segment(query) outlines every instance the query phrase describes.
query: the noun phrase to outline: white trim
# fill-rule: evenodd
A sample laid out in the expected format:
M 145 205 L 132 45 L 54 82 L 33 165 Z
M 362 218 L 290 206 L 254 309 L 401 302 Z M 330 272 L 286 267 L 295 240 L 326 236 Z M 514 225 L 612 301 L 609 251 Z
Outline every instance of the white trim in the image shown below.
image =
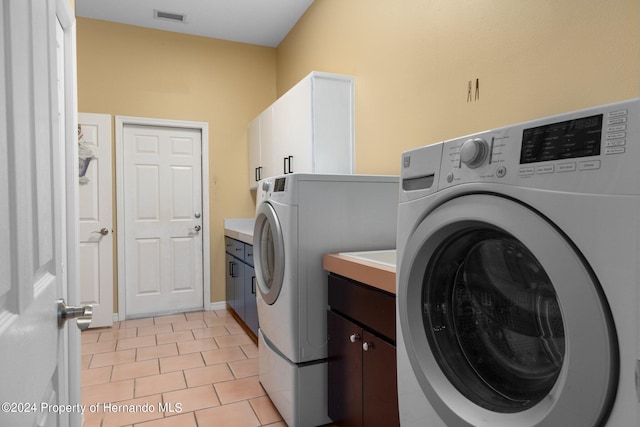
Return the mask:
M 63 29 L 70 29 L 72 26 L 75 32 L 75 22 L 74 13 L 69 3 L 69 0 L 56 0 L 56 15 L 62 25 Z M 75 57 L 73 59 L 75 62 Z
M 216 302 L 211 302 L 207 307 L 205 304 L 205 310 L 207 311 L 226 310 L 227 306 L 227 305 L 226 301 L 220 301 Z
M 55 0 L 55 15 L 64 32 L 64 98 L 64 134 L 66 140 L 62 142 L 65 167 L 64 177 L 65 193 L 64 207 L 65 221 L 64 231 L 66 241 L 64 258 L 66 274 L 64 278 L 66 285 L 63 291 L 64 296 L 69 304 L 79 304 L 80 298 L 78 253 L 79 251 L 79 219 L 77 213 L 79 199 L 77 181 L 78 177 L 77 114 L 78 107 L 77 96 L 76 25 L 74 13 L 68 0 Z M 68 378 L 68 395 L 69 403 L 81 402 L 81 381 L 79 368 L 81 364 L 80 347 L 80 334 L 78 328 L 68 328 L 67 348 L 63 350 L 66 354 L 67 364 L 64 368 L 67 372 Z M 78 427 L 82 425 L 82 417 L 78 414 L 71 414 L 68 419 L 70 427 Z
M 204 311 L 212 311 L 225 310 L 227 309 L 227 305 L 226 301 L 220 301 L 216 302 L 211 302 L 207 304 L 205 301 L 204 307 Z M 121 319 L 118 313 L 114 313 L 113 316 L 113 322 L 124 321 L 124 315 L 122 319 Z
M 123 160 L 124 126 L 129 125 L 142 125 L 160 127 L 174 127 L 200 130 L 202 141 L 202 220 L 207 232 L 203 233 L 203 310 L 210 302 L 211 297 L 210 238 L 209 169 L 209 145 L 208 122 L 200 122 L 124 116 L 115 116 L 115 147 L 116 183 L 117 222 L 118 226 L 116 230 L 117 239 L 118 281 L 118 311 L 122 314 L 122 321 L 126 316 L 126 293 L 124 285 L 126 281 L 124 269 L 122 268 L 125 264 L 124 237 L 124 188 L 123 175 L 124 169 Z

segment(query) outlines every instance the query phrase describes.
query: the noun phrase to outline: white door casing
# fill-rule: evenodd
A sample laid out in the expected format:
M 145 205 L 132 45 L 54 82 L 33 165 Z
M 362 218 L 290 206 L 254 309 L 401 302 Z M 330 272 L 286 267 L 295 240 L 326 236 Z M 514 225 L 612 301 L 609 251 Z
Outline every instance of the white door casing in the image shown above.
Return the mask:
M 4 0 L 0 8 L 0 77 L 4 83 L 0 88 L 0 198 L 0 285 L 0 341 L 3 349 L 0 355 L 0 400 L 3 404 L 0 413 L 0 425 L 23 426 L 77 426 L 81 425 L 79 332 L 74 325 L 58 328 L 57 313 L 57 299 L 63 297 L 69 302 L 78 302 L 76 267 L 76 219 L 65 215 L 75 210 L 76 200 L 72 179 L 77 179 L 77 150 L 74 133 L 70 134 L 75 122 L 75 21 L 67 0 L 32 1 Z M 71 412 L 57 413 L 57 404 L 72 404 Z
M 208 201 L 207 146 L 206 124 L 201 123 L 116 117 L 116 141 L 118 200 L 118 227 L 119 311 L 128 318 L 154 314 L 201 308 L 210 300 L 209 277 Z
M 104 114 L 79 113 L 78 120 L 82 133 L 82 138 L 92 152 L 93 156 L 86 173 L 86 180 L 79 185 L 80 274 L 81 300 L 82 304 L 91 304 L 93 308 L 93 318 L 90 327 L 107 327 L 113 324 L 113 274 L 114 270 L 113 259 L 113 205 L 111 116 Z

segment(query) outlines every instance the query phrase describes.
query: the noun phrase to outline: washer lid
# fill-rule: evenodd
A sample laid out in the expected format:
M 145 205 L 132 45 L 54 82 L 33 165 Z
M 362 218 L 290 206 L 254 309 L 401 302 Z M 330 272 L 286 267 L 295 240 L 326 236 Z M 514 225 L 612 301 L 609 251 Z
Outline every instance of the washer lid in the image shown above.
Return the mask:
M 281 226 L 275 211 L 270 203 L 264 202 L 258 207 L 254 228 L 254 258 L 256 278 L 260 295 L 267 304 L 273 304 L 277 299 L 282 287 L 284 276 L 284 244 Z
M 493 426 L 497 425 L 548 426 L 564 425 L 569 420 L 576 425 L 595 425 L 605 420 L 614 399 L 618 375 L 617 343 L 609 309 L 596 278 L 578 251 L 554 225 L 533 210 L 515 201 L 494 195 L 464 195 L 438 207 L 425 218 L 408 241 L 399 264 L 397 297 L 401 331 L 412 368 L 425 394 L 437 412 L 448 425 Z

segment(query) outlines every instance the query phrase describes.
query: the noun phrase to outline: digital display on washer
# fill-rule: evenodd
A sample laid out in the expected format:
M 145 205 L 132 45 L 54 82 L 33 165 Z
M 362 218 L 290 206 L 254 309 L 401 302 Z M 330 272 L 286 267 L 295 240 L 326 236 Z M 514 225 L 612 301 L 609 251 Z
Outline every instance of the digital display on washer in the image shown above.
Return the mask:
M 281 192 L 285 191 L 285 188 L 286 178 L 277 178 L 275 179 L 274 188 L 273 192 Z
M 526 129 L 523 131 L 520 164 L 594 156 L 600 154 L 603 114 Z

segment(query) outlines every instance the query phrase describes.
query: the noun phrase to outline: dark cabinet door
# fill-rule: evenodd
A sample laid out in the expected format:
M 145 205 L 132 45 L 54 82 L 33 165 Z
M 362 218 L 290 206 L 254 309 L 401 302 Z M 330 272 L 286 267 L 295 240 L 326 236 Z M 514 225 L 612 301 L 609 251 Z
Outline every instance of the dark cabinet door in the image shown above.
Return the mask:
M 234 258 L 232 262 L 231 274 L 233 278 L 234 296 L 234 302 L 233 307 L 235 312 L 244 320 L 245 314 L 245 307 L 244 284 L 244 263 Z
M 341 426 L 358 427 L 362 426 L 363 397 L 362 376 L 362 329 L 358 326 L 333 312 L 329 311 L 327 315 L 328 349 L 328 386 L 329 416 L 333 421 Z
M 362 359 L 363 407 L 363 426 L 399 426 L 398 398 L 396 372 L 396 348 L 380 338 L 364 330 L 362 343 L 363 355 Z
M 245 315 L 244 320 L 246 324 L 253 333 L 257 335 L 258 331 L 258 321 L 256 297 L 256 282 L 255 269 L 251 266 L 247 264 L 243 264 L 244 268 L 244 301 Z
M 232 308 L 234 308 L 234 289 L 235 279 L 232 274 L 234 269 L 233 265 L 234 259 L 228 252 L 225 255 L 226 272 L 225 277 L 225 288 L 226 296 L 225 296 L 227 304 Z

